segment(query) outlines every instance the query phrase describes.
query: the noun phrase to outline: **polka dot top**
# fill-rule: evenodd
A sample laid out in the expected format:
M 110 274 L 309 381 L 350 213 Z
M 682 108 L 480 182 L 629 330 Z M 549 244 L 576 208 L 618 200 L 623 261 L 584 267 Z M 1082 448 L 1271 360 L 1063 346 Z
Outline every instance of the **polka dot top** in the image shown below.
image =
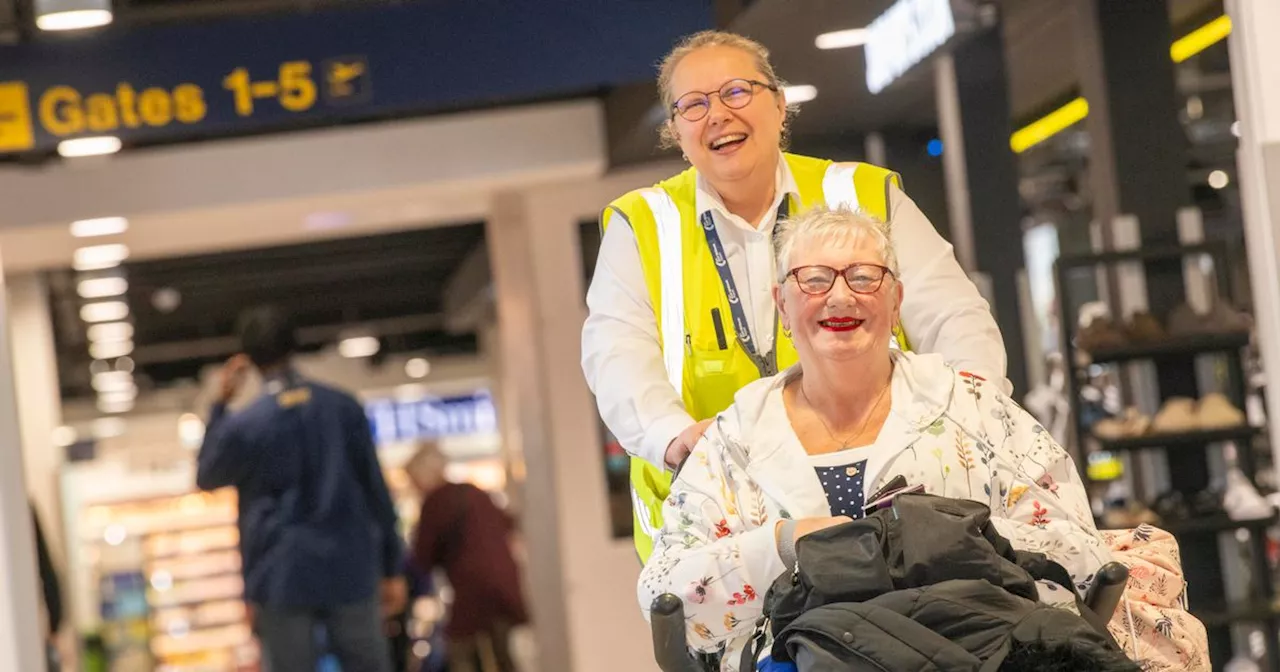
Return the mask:
M 866 472 L 867 460 L 862 459 L 841 464 L 814 467 L 826 493 L 833 516 L 847 516 L 856 520 L 864 517 Z

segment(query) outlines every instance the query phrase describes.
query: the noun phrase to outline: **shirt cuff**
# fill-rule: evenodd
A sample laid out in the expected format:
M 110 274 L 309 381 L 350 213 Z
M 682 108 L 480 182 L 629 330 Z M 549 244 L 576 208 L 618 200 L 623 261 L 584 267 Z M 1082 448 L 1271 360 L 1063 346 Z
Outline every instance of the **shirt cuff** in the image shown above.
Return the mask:
M 785 567 L 795 568 L 798 562 L 796 547 L 796 530 L 798 525 L 798 521 L 794 519 L 785 519 L 782 523 L 781 528 L 778 533 L 777 544 L 779 555 Z
M 640 453 L 636 455 L 664 472 L 668 467 L 665 463 L 665 457 L 666 451 L 671 442 L 685 429 L 697 421 L 686 413 L 676 413 L 662 418 L 652 423 L 646 432 L 640 449 Z

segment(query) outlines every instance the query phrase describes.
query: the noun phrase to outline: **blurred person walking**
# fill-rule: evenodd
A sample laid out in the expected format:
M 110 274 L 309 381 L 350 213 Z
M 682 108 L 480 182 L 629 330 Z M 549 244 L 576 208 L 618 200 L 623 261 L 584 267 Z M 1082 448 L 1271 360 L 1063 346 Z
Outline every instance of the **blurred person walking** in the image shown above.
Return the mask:
M 514 524 L 510 516 L 495 504 L 489 494 L 471 484 L 447 482 L 445 478 L 446 461 L 435 445 L 423 445 L 406 466 L 406 471 L 423 498 L 421 515 L 412 539 L 412 559 L 420 571 L 429 572 L 438 567 L 443 569 L 454 594 L 452 610 L 445 628 L 448 643 L 450 672 L 515 672 L 510 639 L 512 628 L 528 621 L 517 568 L 511 545 Z
M 785 153 L 790 110 L 780 81 L 762 44 L 736 34 L 707 30 L 684 39 L 662 61 L 657 85 L 667 118 L 660 131 L 663 147 L 679 147 L 692 167 L 650 188 L 633 191 L 612 202 L 602 213 L 603 242 L 587 298 L 589 313 L 582 332 L 583 369 L 604 421 L 631 456 L 636 548 L 643 561 L 651 554 L 654 533 L 662 528 L 662 504 L 670 489 L 670 471 L 679 467 L 717 413 L 730 406 L 738 389 L 759 378 L 771 376 L 797 362 L 795 347 L 778 320 L 772 293 L 775 282 L 773 235 L 779 220 L 813 206 L 847 207 L 888 223 L 907 294 L 893 338 L 894 348 L 941 354 L 949 364 L 987 377 L 1008 392 L 1004 343 L 989 307 L 957 262 L 952 248 L 904 191 L 897 173 L 866 163 L 842 163 Z
M 206 490 L 230 486 L 238 489 L 240 542 L 247 600 L 270 672 L 314 672 L 317 668 L 317 628 L 324 628 L 328 644 L 346 672 L 391 672 L 391 662 L 382 628 L 383 616 L 402 612 L 407 598 L 401 567 L 403 545 L 397 531 L 397 517 L 378 461 L 369 423 L 361 405 L 349 394 L 303 379 L 290 364 L 296 349 L 293 325 L 286 315 L 271 306 L 249 310 L 240 321 L 239 332 L 243 352 L 225 364 L 198 460 L 197 485 Z M 256 367 L 263 380 L 263 395 L 234 416 L 227 410 L 250 367 Z

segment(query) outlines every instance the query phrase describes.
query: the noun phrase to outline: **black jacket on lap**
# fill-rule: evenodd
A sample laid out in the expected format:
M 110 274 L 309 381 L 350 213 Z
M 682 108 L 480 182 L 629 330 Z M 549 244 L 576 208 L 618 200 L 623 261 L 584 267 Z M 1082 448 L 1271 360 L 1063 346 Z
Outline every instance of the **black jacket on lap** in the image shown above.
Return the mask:
M 1062 672 L 1135 671 L 1140 668 L 1125 658 L 1105 630 L 1068 611 L 1039 603 L 1036 580 L 1049 580 L 1075 593 L 1067 571 L 1041 555 L 1014 550 L 990 523 L 989 508 L 976 502 L 913 494 L 896 497 L 893 506 L 859 520 L 808 535 L 797 544 L 798 571 L 778 577 L 766 598 L 765 607 L 774 637 L 773 660 L 794 660 L 801 672 L 944 672 Z M 743 669 L 756 657 L 745 655 Z M 1076 597 L 1082 613 L 1090 613 Z

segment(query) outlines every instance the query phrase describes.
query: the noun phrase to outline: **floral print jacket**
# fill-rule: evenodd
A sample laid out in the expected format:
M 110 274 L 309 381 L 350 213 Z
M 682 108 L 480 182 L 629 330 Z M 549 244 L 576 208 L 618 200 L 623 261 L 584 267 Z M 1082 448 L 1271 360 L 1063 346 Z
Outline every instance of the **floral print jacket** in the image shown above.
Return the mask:
M 733 405 L 718 416 L 677 475 L 664 506 L 665 523 L 638 583 L 638 597 L 645 614 L 657 596 L 670 592 L 684 599 L 689 645 L 702 652 L 721 653 L 723 670 L 737 670 L 739 653 L 756 628 L 766 590 L 785 568 L 775 542 L 775 524 L 781 519 L 831 516 L 826 494 L 787 417 L 781 393 L 787 382 L 799 374 L 798 365 L 773 377 L 756 381 L 739 392 Z M 866 489 L 873 493 L 898 474 L 932 494 L 978 501 L 991 507 L 995 528 L 1018 549 L 1041 552 L 1064 566 L 1083 590 L 1110 556 L 1095 527 L 1086 493 L 1072 459 L 1026 411 L 981 377 L 949 368 L 938 355 L 893 352 L 892 408 L 873 449 L 887 461 Z M 1056 585 L 1041 584 L 1042 600 L 1073 605 L 1073 597 Z

